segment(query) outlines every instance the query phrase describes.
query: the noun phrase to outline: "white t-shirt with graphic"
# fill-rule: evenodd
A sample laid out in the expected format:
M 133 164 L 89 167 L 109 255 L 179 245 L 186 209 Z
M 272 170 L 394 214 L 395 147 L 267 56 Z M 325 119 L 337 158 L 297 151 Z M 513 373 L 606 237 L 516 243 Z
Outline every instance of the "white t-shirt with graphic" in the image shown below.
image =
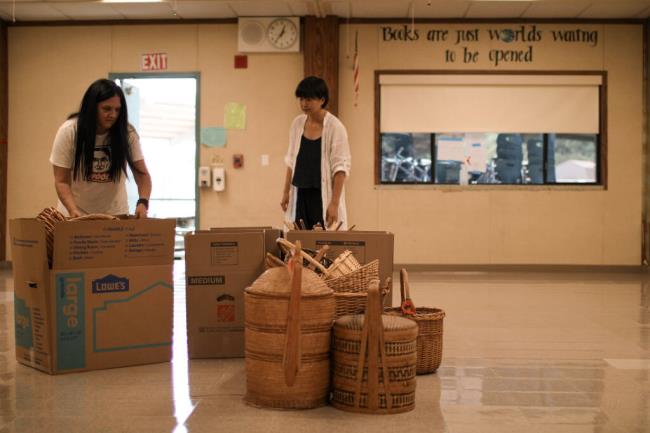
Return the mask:
M 96 135 L 92 176 L 90 180 L 77 179 L 72 181 L 71 189 L 74 200 L 80 212 L 84 214 L 97 213 L 116 215 L 128 213 L 128 206 L 126 188 L 126 177 L 123 172 L 119 182 L 112 181 L 108 172 L 111 162 L 110 147 L 106 142 L 109 133 Z M 50 162 L 55 166 L 72 169 L 74 162 L 75 150 L 76 118 L 65 121 L 56 133 L 50 158 Z M 130 155 L 134 162 L 144 159 L 137 133 L 133 127 L 129 124 L 128 137 Z M 59 199 L 57 209 L 65 215 L 69 215 L 67 210 Z

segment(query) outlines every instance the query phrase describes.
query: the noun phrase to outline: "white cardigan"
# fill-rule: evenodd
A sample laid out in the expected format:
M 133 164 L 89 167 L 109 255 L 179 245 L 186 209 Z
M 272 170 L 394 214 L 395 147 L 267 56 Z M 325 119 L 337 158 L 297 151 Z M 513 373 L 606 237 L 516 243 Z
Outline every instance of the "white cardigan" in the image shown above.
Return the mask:
M 336 172 L 343 171 L 348 178 L 350 172 L 351 164 L 350 149 L 346 129 L 339 119 L 327 112 L 324 119 L 321 146 L 321 189 L 323 208 L 323 221 L 326 221 L 326 211 L 332 197 L 333 177 Z M 294 119 L 290 128 L 288 152 L 285 157 L 285 164 L 294 172 L 297 156 L 300 148 L 300 144 L 307 118 L 307 114 L 301 114 Z M 285 216 L 286 221 L 295 222 L 297 194 L 297 188 L 291 185 L 289 202 Z M 341 229 L 347 229 L 348 225 L 345 198 L 345 189 L 344 187 L 339 201 L 338 220 L 343 222 Z

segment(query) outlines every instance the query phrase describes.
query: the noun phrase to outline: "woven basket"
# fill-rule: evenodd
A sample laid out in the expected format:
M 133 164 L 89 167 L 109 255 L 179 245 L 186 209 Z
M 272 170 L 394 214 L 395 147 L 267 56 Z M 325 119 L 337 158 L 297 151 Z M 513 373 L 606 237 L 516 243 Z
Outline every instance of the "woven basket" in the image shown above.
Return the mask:
M 332 406 L 347 411 L 380 414 L 407 412 L 413 409 L 415 404 L 416 368 L 417 351 L 416 347 L 417 325 L 411 321 L 399 317 L 382 315 L 382 307 L 378 280 L 373 280 L 368 292 L 368 304 L 366 314 L 345 316 L 337 320 L 334 325 L 333 352 L 333 379 Z
M 428 374 L 436 372 L 440 365 L 442 359 L 443 337 L 443 320 L 446 314 L 442 309 L 423 307 L 412 307 L 414 311 L 408 311 L 404 307 L 410 299 L 410 293 L 408 281 L 408 275 L 405 269 L 401 269 L 400 274 L 400 290 L 402 302 L 402 307 L 387 308 L 385 312 L 390 315 L 406 317 L 416 322 L 419 329 L 417 340 L 417 374 Z
M 328 399 L 330 370 L 329 350 L 331 335 L 331 325 L 334 317 L 335 305 L 332 292 L 315 273 L 302 267 L 299 242 L 297 242 L 296 251 L 289 266 L 279 266 L 266 270 L 245 292 L 245 355 L 247 386 L 245 401 L 252 406 L 285 409 L 304 409 L 318 407 L 326 404 Z
M 337 319 L 346 315 L 364 314 L 366 310 L 368 293 L 366 289 L 365 291 L 353 292 L 334 292 L 334 297 L 336 305 L 336 311 L 335 318 Z M 385 296 L 390 292 L 390 288 L 392 285 L 392 281 L 390 277 L 386 281 L 385 285 L 381 289 L 382 303 Z
M 53 234 L 55 225 L 58 223 L 66 220 L 65 216 L 54 207 L 44 208 L 37 216 L 36 219 L 44 223 L 46 234 L 46 247 L 49 266 L 51 269 L 53 257 L 53 240 L 54 242 Z
M 365 292 L 368 288 L 371 280 L 379 278 L 379 260 L 375 259 L 356 270 L 350 273 L 337 278 L 325 280 L 325 282 L 330 288 L 336 292 Z
M 327 269 L 327 273 L 325 275 L 325 279 L 332 279 L 346 275 L 362 267 L 361 265 L 354 256 L 351 251 L 345 249 L 334 261 Z
M 104 214 L 90 214 L 74 218 L 67 218 L 59 211 L 53 207 L 43 209 L 37 216 L 36 219 L 44 223 L 46 232 L 46 246 L 49 266 L 51 269 L 53 258 L 53 253 L 54 231 L 55 225 L 60 222 L 69 221 L 96 220 L 102 220 L 117 219 L 116 217 Z

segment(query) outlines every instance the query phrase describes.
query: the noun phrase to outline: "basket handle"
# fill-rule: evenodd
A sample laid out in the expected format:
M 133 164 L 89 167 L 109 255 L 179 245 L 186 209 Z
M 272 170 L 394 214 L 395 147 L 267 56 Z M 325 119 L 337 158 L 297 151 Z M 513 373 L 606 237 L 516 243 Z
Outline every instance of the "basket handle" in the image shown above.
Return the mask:
M 362 333 L 360 353 L 358 362 L 355 395 L 355 407 L 359 408 L 360 402 L 364 365 L 367 357 L 367 408 L 371 410 L 377 410 L 380 404 L 379 395 L 379 361 L 380 357 L 383 376 L 383 383 L 388 412 L 392 412 L 392 399 L 384 341 L 384 333 L 382 315 L 382 302 L 379 287 L 379 280 L 375 279 L 369 283 L 367 304 Z
M 301 242 L 297 241 L 291 261 L 289 265 L 289 270 L 292 270 L 291 281 L 291 290 L 288 307 L 287 320 L 287 329 L 283 362 L 285 380 L 285 384 L 290 387 L 294 385 L 299 370 L 301 366 L 301 349 L 300 344 L 301 336 L 300 309 L 301 293 L 302 273 Z
M 318 250 L 316 254 L 313 258 L 315 262 L 320 263 L 320 262 L 326 254 L 329 249 L 329 245 L 325 244 L 322 248 Z M 315 270 L 315 264 L 311 264 L 307 267 L 312 270 Z
M 400 287 L 401 303 L 400 307 L 403 314 L 413 316 L 416 314 L 416 308 L 413 302 L 410 297 L 410 290 L 408 278 L 408 274 L 405 268 L 400 268 Z
M 267 252 L 265 262 L 267 267 L 269 268 L 286 266 L 284 262 L 274 255 L 269 252 Z
M 305 259 L 313 266 L 319 269 L 323 274 L 327 274 L 327 268 L 326 268 L 308 254 L 300 249 L 300 253 L 304 259 Z M 290 251 L 296 247 L 293 243 L 283 238 L 277 238 L 276 241 L 280 247 L 282 247 L 286 250 Z

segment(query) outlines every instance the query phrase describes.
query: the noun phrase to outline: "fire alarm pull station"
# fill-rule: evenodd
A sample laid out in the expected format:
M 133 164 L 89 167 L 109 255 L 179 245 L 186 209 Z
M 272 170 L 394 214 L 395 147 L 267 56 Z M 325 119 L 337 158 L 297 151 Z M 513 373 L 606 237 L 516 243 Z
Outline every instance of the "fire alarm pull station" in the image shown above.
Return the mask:
M 236 168 L 242 168 L 244 163 L 244 158 L 243 154 L 234 154 L 233 157 L 233 167 Z

